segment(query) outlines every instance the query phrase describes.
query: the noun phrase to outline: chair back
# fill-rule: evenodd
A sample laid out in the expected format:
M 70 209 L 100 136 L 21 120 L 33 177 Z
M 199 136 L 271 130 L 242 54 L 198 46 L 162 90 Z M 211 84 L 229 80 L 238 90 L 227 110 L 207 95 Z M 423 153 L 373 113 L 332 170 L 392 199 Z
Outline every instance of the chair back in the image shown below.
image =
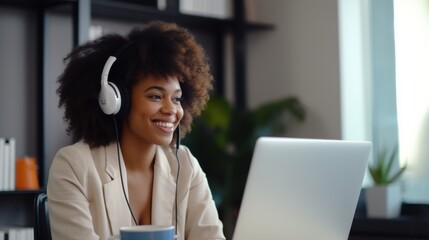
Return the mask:
M 49 217 L 48 206 L 48 201 L 47 194 L 43 192 L 43 193 L 38 194 L 35 198 L 34 207 L 35 223 L 34 230 L 34 234 L 35 240 L 52 240 L 51 233 Z

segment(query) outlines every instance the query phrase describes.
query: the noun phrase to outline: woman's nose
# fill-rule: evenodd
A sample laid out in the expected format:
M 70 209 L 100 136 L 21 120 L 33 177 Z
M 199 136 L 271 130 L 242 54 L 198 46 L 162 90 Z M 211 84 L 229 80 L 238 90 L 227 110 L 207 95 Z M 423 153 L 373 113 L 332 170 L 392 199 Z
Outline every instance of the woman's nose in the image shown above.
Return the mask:
M 161 109 L 161 112 L 164 113 L 169 114 L 173 114 L 177 113 L 177 108 L 173 102 L 168 100 L 169 101 L 164 101 L 163 105 Z

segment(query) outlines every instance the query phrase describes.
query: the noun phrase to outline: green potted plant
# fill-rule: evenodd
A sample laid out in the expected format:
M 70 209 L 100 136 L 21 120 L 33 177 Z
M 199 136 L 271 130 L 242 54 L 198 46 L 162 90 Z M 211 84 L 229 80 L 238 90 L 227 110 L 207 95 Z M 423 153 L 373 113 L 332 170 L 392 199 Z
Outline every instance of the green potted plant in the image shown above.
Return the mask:
M 295 97 L 289 97 L 266 103 L 253 110 L 236 108 L 223 97 L 212 96 L 201 116 L 194 120 L 192 132 L 187 135 L 183 141 L 198 159 L 206 174 L 220 214 L 225 226 L 225 232 L 228 236 L 233 229 L 244 189 L 256 139 L 261 136 L 279 136 L 285 133 L 289 125 L 303 121 L 305 117 L 305 111 L 300 101 Z
M 368 169 L 374 182 L 374 184 L 379 185 L 383 185 L 390 184 L 396 182 L 406 169 L 406 166 L 400 167 L 396 172 L 392 172 L 392 167 L 395 160 L 397 156 L 397 147 L 395 147 L 388 156 L 387 149 L 383 149 L 379 154 L 376 162 L 368 165 Z
M 366 200 L 367 216 L 375 218 L 393 218 L 399 216 L 401 208 L 402 202 L 401 187 L 398 180 L 406 169 L 406 165 L 405 165 L 394 170 L 393 166 L 397 156 L 398 148 L 394 147 L 389 154 L 386 148 L 382 149 L 378 155 L 376 160 L 373 164 L 369 164 L 368 167 L 369 172 L 373 180 L 374 186 L 366 188 Z

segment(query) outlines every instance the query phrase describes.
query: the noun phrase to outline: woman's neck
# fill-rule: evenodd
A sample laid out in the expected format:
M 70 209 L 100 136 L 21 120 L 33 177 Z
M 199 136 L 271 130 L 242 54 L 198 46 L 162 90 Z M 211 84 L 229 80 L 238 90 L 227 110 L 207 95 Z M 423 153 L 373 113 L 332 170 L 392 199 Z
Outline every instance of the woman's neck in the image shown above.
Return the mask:
M 128 171 L 143 171 L 152 170 L 155 158 L 156 152 L 156 144 L 150 144 L 139 141 L 137 141 L 132 138 L 125 136 L 121 137 L 121 149 L 125 164 Z

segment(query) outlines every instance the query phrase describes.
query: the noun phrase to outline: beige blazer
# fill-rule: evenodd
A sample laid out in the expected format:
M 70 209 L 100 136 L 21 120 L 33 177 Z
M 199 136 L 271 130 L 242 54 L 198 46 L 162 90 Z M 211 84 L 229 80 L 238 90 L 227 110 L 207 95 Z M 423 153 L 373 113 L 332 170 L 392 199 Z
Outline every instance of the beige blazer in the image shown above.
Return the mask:
M 84 240 L 107 239 L 109 236 L 119 234 L 119 227 L 133 225 L 132 217 L 128 208 L 124 195 L 120 175 L 116 142 L 105 147 L 91 148 L 81 141 L 58 150 L 51 165 L 47 189 L 52 236 L 54 240 Z M 180 163 L 180 170 L 178 184 L 178 219 L 177 226 L 178 240 L 225 239 L 223 232 L 223 227 L 218 215 L 205 175 L 198 162 L 186 147 L 181 146 L 178 152 Z M 158 146 L 155 159 L 152 207 L 152 224 L 167 225 L 176 225 L 175 211 L 176 177 L 178 166 L 174 150 L 168 147 L 162 147 Z M 121 162 L 125 192 L 128 197 L 127 178 L 121 152 Z

